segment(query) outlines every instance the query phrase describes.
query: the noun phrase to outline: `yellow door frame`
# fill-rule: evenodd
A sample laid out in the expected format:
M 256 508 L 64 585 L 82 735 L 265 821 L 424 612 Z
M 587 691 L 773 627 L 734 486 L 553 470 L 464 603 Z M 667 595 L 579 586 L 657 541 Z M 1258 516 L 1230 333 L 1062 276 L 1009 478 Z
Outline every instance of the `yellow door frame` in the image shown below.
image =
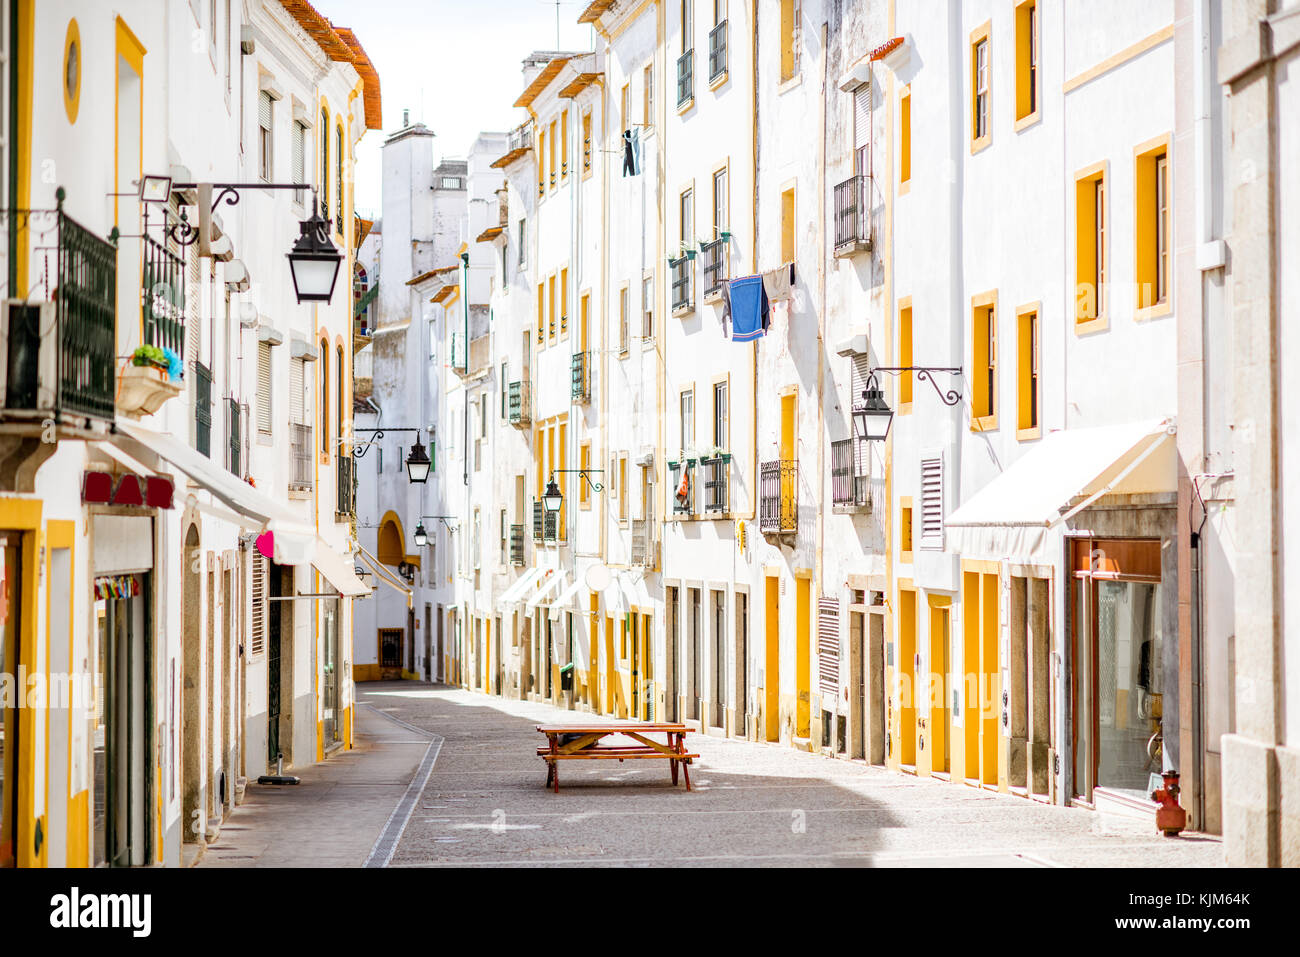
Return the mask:
M 22 708 L 17 747 L 12 758 L 6 752 L 5 759 L 13 770 L 12 786 L 16 785 L 16 818 L 11 824 L 15 863 L 19 867 L 41 867 L 47 864 L 46 842 L 42 840 L 38 848 L 35 838 L 38 826 L 42 835 L 48 833 L 48 786 L 44 788 L 42 806 L 37 807 L 35 789 L 37 748 L 37 721 L 42 725 L 41 736 L 48 746 L 48 713 L 42 709 Z M 21 535 L 20 547 L 22 566 L 20 619 L 18 635 L 19 651 L 18 666 L 30 677 L 42 678 L 48 666 L 48 635 L 44 654 L 38 656 L 37 640 L 38 596 L 41 576 L 37 557 L 45 546 L 41 529 L 43 503 L 40 499 L 0 498 L 0 529 L 16 531 Z M 48 748 L 44 750 L 45 766 L 39 772 L 42 781 L 48 784 Z M 20 698 L 26 694 L 26 688 L 15 687 Z

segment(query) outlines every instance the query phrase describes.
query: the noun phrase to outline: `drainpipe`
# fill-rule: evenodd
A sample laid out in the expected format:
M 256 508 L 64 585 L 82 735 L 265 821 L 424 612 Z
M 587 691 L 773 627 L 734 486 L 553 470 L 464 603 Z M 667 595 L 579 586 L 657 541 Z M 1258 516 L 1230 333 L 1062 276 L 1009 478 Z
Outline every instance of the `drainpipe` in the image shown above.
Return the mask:
M 825 334 L 827 319 L 826 278 L 826 228 L 827 98 L 830 61 L 828 50 L 829 24 L 824 21 L 821 27 L 821 50 L 822 72 L 819 99 L 820 129 L 820 149 L 817 193 L 818 201 L 818 312 L 816 353 L 817 371 L 817 441 L 816 478 L 818 490 L 817 502 L 824 503 L 825 483 L 824 461 L 825 453 L 825 405 L 823 401 L 825 373 Z M 825 594 L 824 569 L 825 511 L 820 506 L 817 510 L 816 539 L 817 543 L 814 561 L 814 575 L 818 594 Z M 823 709 L 822 714 L 823 724 L 827 719 Z M 810 607 L 810 617 L 817 613 Z
M 1213 127 L 1211 121 L 1212 84 L 1214 80 L 1213 49 L 1211 45 L 1211 0 L 1197 0 L 1193 8 L 1193 30 L 1197 47 L 1193 60 L 1194 144 L 1195 181 L 1194 186 L 1197 259 L 1202 248 L 1214 241 L 1213 213 L 1209 207 L 1214 182 Z M 1204 692 L 1202 679 L 1203 633 L 1203 569 L 1202 532 L 1209 515 L 1203 504 L 1200 527 L 1190 537 L 1192 550 L 1191 667 L 1192 796 L 1193 826 L 1205 830 L 1204 744 Z M 1204 276 L 1199 261 L 1193 264 L 1198 274 L 1202 331 L 1200 352 L 1202 385 L 1206 377 L 1204 344 L 1207 340 Z M 1205 468 L 1208 439 L 1205 421 L 1204 396 L 1211 393 L 1202 389 L 1201 467 Z
M 468 373 L 469 363 L 468 349 L 469 350 L 468 322 L 469 318 L 469 256 L 466 252 L 461 254 L 464 273 L 463 293 L 462 298 L 464 326 L 463 347 L 463 354 L 464 368 Z M 466 498 L 466 507 L 468 508 L 469 485 L 468 474 L 469 391 L 467 387 L 463 389 L 463 424 L 464 428 L 463 465 L 463 484 L 467 487 Z

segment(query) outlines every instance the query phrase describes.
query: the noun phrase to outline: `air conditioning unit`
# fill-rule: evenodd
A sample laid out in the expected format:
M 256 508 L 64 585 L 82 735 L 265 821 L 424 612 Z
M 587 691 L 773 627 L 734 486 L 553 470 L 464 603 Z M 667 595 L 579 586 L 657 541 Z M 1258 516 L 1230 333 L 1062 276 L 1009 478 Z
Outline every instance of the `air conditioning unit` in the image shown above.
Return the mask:
M 31 303 L 18 299 L 10 299 L 3 302 L 3 313 L 0 317 L 0 406 L 7 410 L 18 411 L 50 410 L 55 406 L 58 386 L 57 375 L 58 340 L 56 325 L 56 304 L 52 302 Z

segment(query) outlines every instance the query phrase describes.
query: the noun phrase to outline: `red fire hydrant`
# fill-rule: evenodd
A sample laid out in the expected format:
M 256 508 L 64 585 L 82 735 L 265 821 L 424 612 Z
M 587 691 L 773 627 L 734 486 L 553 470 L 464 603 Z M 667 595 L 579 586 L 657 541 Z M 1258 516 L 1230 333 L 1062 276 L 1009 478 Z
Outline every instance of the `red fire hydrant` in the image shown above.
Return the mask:
M 1178 803 L 1180 773 L 1173 769 L 1162 772 L 1164 787 L 1153 791 L 1150 797 L 1159 804 L 1156 813 L 1157 829 L 1167 837 L 1177 836 L 1186 826 L 1186 811 Z

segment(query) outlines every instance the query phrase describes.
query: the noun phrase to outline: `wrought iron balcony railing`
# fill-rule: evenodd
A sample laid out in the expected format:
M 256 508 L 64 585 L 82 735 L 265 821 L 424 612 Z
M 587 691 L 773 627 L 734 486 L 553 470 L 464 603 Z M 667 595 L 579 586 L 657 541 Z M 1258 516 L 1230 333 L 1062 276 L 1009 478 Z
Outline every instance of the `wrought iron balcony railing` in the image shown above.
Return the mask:
M 728 71 L 727 44 L 727 22 L 724 18 L 709 33 L 709 82 L 712 83 Z
M 683 462 L 668 462 L 668 467 L 672 475 L 672 483 L 669 489 L 672 514 L 682 516 L 691 516 L 695 514 L 696 459 L 688 459 Z M 685 486 L 683 489 L 683 471 L 685 475 Z
M 764 533 L 792 533 L 797 531 L 798 511 L 798 471 L 797 460 L 778 460 L 760 463 L 760 531 Z
M 720 293 L 726 278 L 724 270 L 726 246 L 722 239 L 717 239 L 711 242 L 702 244 L 699 251 L 699 257 L 701 264 L 703 296 L 706 301 L 716 293 Z
M 25 246 L 44 261 L 32 267 L 45 275 L 44 286 L 53 290 L 53 303 L 9 303 L 4 310 L 4 346 L 7 352 L 7 375 L 0 401 L 7 413 L 24 412 L 37 414 L 41 419 L 69 414 L 111 420 L 115 414 L 116 382 L 116 307 L 117 249 L 62 212 L 64 191 L 57 189 L 58 207 L 53 210 L 0 209 L 4 245 L 0 257 L 9 259 L 11 288 L 15 261 L 8 248 L 11 233 L 16 247 Z
M 685 255 L 680 258 L 669 260 L 670 274 L 671 307 L 674 314 L 690 311 L 693 307 L 691 284 L 691 259 Z
M 174 254 L 161 244 L 146 235 L 143 241 L 142 293 L 144 300 L 144 339 L 146 344 L 162 349 L 170 349 L 179 356 L 183 356 L 185 329 L 185 263 L 183 258 Z
M 729 478 L 731 455 L 724 455 L 714 458 L 702 458 L 699 463 L 703 478 L 704 513 L 726 513 L 730 510 L 729 497 Z
M 677 59 L 677 104 L 679 108 L 685 105 L 693 99 L 694 93 L 693 49 L 685 52 Z
M 312 429 L 309 424 L 291 423 L 290 428 L 291 450 L 291 468 L 289 488 L 311 490 L 314 484 L 313 467 Z
M 571 361 L 571 392 L 573 400 L 580 403 L 584 403 L 590 400 L 590 353 L 582 352 L 573 354 Z
M 560 525 L 560 513 L 548 511 L 540 500 L 533 500 L 533 539 L 535 543 L 556 542 L 560 539 L 559 531 Z
M 524 562 L 524 526 L 520 524 L 514 524 L 510 526 L 509 543 L 509 561 L 512 566 L 522 566 Z
M 530 382 L 526 380 L 510 382 L 508 386 L 507 403 L 508 420 L 511 425 L 518 428 L 526 428 L 531 424 L 530 403 Z
M 870 507 L 869 479 L 862 459 L 865 454 L 865 442 L 851 438 L 831 443 L 832 491 L 833 506 L 843 508 L 855 508 Z
M 836 185 L 834 192 L 834 250 L 838 256 L 871 247 L 870 194 L 870 178 L 864 175 L 856 175 Z

